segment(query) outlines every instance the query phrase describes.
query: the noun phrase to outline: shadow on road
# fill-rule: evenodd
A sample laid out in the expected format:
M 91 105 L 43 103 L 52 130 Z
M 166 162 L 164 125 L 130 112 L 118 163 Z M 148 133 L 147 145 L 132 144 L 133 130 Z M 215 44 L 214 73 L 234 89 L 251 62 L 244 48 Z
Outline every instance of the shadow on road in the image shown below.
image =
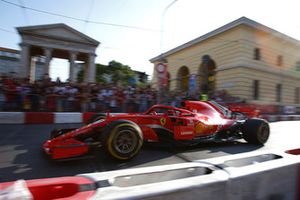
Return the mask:
M 261 146 L 251 145 L 243 142 L 225 143 L 207 143 L 191 147 L 180 147 L 176 148 L 168 146 L 154 145 L 145 144 L 138 156 L 131 160 L 126 162 L 122 162 L 114 160 L 106 156 L 102 150 L 96 151 L 87 158 L 84 159 L 59 162 L 50 160 L 42 151 L 41 147 L 44 141 L 48 139 L 50 133 L 53 128 L 72 128 L 82 126 L 79 124 L 58 124 L 54 125 L 0 125 L 1 132 L 0 137 L 0 182 L 13 181 L 19 179 L 31 179 L 55 177 L 66 176 L 73 176 L 77 174 L 99 172 L 138 167 L 150 166 L 188 162 L 195 160 L 205 159 L 215 157 L 252 151 L 259 149 Z

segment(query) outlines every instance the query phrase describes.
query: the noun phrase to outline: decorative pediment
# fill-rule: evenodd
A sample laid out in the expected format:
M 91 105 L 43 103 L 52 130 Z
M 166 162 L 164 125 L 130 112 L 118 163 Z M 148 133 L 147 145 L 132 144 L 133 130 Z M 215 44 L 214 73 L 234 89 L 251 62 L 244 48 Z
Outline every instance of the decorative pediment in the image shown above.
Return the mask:
M 20 35 L 27 35 L 38 36 L 44 38 L 59 40 L 74 41 L 72 42 L 84 43 L 97 46 L 99 45 L 99 42 L 80 32 L 66 25 L 67 24 L 56 24 L 42 25 L 36 26 L 18 27 L 17 29 Z

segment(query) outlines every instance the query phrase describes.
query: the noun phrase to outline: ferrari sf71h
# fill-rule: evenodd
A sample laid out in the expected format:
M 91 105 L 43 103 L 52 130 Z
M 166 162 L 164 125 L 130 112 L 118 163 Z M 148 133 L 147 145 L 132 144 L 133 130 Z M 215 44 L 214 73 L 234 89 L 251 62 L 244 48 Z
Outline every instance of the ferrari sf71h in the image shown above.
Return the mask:
M 144 142 L 155 142 L 185 145 L 194 145 L 203 142 L 217 142 L 238 140 L 243 139 L 250 143 L 263 145 L 268 140 L 270 129 L 267 121 L 251 116 L 247 116 L 247 113 L 241 113 L 233 112 L 226 108 L 212 101 L 189 101 L 187 100 L 182 102 L 182 108 L 163 105 L 155 105 L 143 113 L 122 114 L 112 115 L 108 113 L 105 115 L 94 115 L 91 119 L 90 123 L 78 129 L 63 129 L 51 131 L 51 139 L 46 141 L 43 145 L 44 151 L 53 159 L 63 159 L 81 156 L 86 154 L 95 147 L 102 147 L 108 155 L 116 159 L 123 160 L 127 160 L 132 158 L 138 154 Z

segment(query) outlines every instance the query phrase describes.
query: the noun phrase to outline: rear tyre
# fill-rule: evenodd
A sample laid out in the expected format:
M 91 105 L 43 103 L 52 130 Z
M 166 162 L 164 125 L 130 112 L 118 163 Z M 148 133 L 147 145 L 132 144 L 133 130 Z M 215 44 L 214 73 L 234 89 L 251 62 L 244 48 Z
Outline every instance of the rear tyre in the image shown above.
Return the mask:
M 115 159 L 120 160 L 128 160 L 132 158 L 138 154 L 142 146 L 143 142 L 143 137 L 142 132 L 139 126 L 134 123 L 130 121 L 124 120 L 118 120 L 109 125 L 104 131 L 101 138 L 101 142 L 104 146 L 105 151 L 109 154 L 108 155 Z
M 243 138 L 249 143 L 254 144 L 258 144 L 262 145 L 267 142 L 268 139 L 270 134 L 270 128 L 268 122 L 262 119 L 248 119 L 243 125 L 241 130 L 243 135 Z

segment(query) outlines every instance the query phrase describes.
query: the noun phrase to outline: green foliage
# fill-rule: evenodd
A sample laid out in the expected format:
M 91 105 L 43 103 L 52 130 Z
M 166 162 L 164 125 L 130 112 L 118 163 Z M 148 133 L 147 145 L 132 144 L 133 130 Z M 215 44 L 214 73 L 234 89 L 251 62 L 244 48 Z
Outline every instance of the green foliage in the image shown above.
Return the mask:
M 77 81 L 78 83 L 82 83 L 83 81 L 83 77 L 84 73 L 83 70 L 80 70 L 77 75 Z
M 115 84 L 119 84 L 117 83 L 124 85 L 128 85 L 128 82 L 129 78 L 133 78 L 135 74 L 134 73 L 129 66 L 121 64 L 121 63 L 114 61 L 110 61 L 107 67 L 109 68 L 110 72 L 109 74 L 112 75 L 112 82 Z
M 138 82 L 137 85 L 138 88 L 148 88 L 146 87 L 150 85 L 149 84 L 140 82 Z
M 101 83 L 107 83 L 107 79 L 104 77 L 107 76 L 111 77 L 111 83 L 115 84 L 128 85 L 128 81 L 129 79 L 134 77 L 136 75 L 135 74 L 131 69 L 129 66 L 125 65 L 113 60 L 114 61 L 110 61 L 108 65 L 96 64 L 96 82 Z M 83 82 L 84 73 L 82 69 L 78 74 L 77 80 L 79 81 L 77 82 Z
M 104 77 L 103 78 L 103 74 L 106 74 L 108 70 L 107 71 L 107 66 L 105 65 L 100 64 L 96 64 L 96 82 L 99 83 L 106 83 L 106 81 Z

